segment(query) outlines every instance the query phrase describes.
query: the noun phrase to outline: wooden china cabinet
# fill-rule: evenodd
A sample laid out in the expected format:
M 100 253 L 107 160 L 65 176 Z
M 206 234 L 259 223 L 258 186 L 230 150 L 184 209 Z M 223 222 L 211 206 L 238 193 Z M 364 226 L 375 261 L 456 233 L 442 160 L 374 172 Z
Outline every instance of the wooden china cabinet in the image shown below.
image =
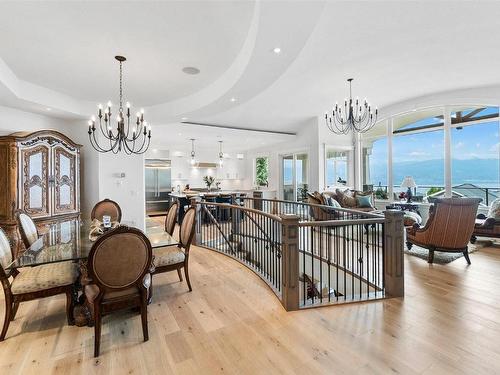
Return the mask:
M 21 209 L 28 213 L 35 221 L 41 230 L 49 224 L 59 221 L 65 221 L 80 217 L 80 146 L 64 135 L 55 131 L 44 130 L 31 133 L 18 132 L 7 136 L 0 137 L 0 193 L 0 225 L 9 235 L 13 243 L 15 252 L 22 251 L 22 247 L 15 218 L 15 211 Z

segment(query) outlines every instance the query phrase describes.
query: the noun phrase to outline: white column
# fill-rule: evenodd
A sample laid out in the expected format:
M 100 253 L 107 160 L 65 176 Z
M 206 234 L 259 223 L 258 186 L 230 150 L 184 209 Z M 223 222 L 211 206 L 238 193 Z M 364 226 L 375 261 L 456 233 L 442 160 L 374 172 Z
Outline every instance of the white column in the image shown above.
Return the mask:
M 386 125 L 387 133 L 387 146 L 388 148 L 387 153 L 388 157 L 387 170 L 388 196 L 390 201 L 393 201 L 394 196 L 393 191 L 393 187 L 394 183 L 393 178 L 393 146 L 392 148 L 393 142 L 393 123 L 394 119 L 392 116 L 388 121 Z
M 354 158 L 354 189 L 361 191 L 362 189 L 362 155 L 361 138 L 359 133 L 353 131 L 353 142 L 354 150 L 353 154 Z
M 452 197 L 452 187 L 451 164 L 452 162 L 451 159 L 451 112 L 450 107 L 445 106 L 443 110 L 444 126 L 444 163 L 445 161 L 444 170 L 445 196 L 446 197 Z

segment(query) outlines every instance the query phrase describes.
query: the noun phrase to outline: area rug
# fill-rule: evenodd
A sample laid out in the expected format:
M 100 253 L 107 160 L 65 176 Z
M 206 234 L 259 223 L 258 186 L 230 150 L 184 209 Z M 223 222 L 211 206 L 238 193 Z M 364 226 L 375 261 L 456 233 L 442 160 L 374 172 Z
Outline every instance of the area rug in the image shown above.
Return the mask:
M 435 251 L 434 254 L 434 258 L 433 263 L 438 264 L 447 264 L 452 262 L 458 259 L 463 258 L 463 253 L 451 253 Z M 429 252 L 427 249 L 417 246 L 413 245 L 412 249 L 408 250 L 405 244 L 404 252 L 409 255 L 417 257 L 425 260 L 426 262 L 428 259 Z M 469 254 L 473 253 L 478 250 L 480 246 L 473 245 L 469 245 Z M 466 263 L 465 259 L 462 260 Z

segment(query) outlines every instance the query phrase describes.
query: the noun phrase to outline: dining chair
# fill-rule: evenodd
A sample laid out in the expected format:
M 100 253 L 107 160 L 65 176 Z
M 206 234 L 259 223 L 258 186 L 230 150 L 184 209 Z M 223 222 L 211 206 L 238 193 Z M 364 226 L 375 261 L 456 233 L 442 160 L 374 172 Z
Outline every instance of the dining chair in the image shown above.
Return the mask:
M 73 310 L 76 293 L 76 288 L 75 284 L 78 277 L 78 269 L 76 264 L 71 262 L 62 262 L 18 269 L 7 269 L 8 265 L 12 262 L 13 258 L 10 243 L 4 231 L 0 227 L 0 280 L 4 289 L 5 301 L 5 316 L 2 330 L 0 336 L 0 341 L 4 340 L 11 321 L 15 318 L 20 302 L 33 300 L 60 294 L 66 294 L 66 310 L 68 325 L 74 324 Z
M 112 222 L 121 222 L 122 214 L 121 208 L 118 203 L 107 198 L 103 200 L 98 202 L 93 208 L 91 214 L 91 220 L 97 219 L 101 221 L 104 215 L 109 215 Z
M 17 210 L 15 214 L 17 221 L 22 241 L 27 250 L 40 236 L 36 225 L 31 217 L 25 212 L 21 210 Z
M 177 220 L 177 216 L 178 206 L 179 206 L 178 202 L 174 202 L 170 207 L 167 213 L 165 223 L 165 231 L 172 236 L 173 236 Z
M 168 246 L 155 249 L 155 258 L 154 262 L 155 268 L 153 274 L 157 274 L 177 270 L 178 275 L 181 282 L 183 281 L 181 271 L 183 267 L 189 291 L 192 291 L 192 289 L 189 277 L 188 267 L 189 251 L 194 236 L 195 228 L 195 219 L 196 211 L 195 207 L 190 207 L 185 213 L 183 221 L 180 226 L 179 235 L 179 244 L 176 246 Z
M 148 291 L 151 284 L 152 249 L 150 241 L 143 232 L 138 229 L 125 226 L 120 226 L 104 234 L 93 244 L 88 257 L 87 270 L 88 275 L 92 281 L 92 284 L 85 285 L 84 290 L 87 305 L 91 313 L 95 331 L 94 346 L 94 356 L 98 358 L 100 351 L 101 326 L 103 316 L 119 310 L 133 308 L 140 308 L 144 341 L 148 341 L 147 305 Z

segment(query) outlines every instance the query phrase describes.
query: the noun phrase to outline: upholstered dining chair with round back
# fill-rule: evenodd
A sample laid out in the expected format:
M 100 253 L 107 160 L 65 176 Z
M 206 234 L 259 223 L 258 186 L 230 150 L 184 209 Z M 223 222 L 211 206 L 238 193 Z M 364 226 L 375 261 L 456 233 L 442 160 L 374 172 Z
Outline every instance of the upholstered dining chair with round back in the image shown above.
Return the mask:
M 87 265 L 87 271 L 93 283 L 85 286 L 84 292 L 94 323 L 95 330 L 94 351 L 94 356 L 99 357 L 102 316 L 118 310 L 136 307 L 140 308 L 144 341 L 149 340 L 147 321 L 147 303 L 149 288 L 151 284 L 152 249 L 150 241 L 143 232 L 138 229 L 125 226 L 120 226 L 101 236 L 93 245 L 90 252 Z
M 154 274 L 162 273 L 177 270 L 181 282 L 182 280 L 181 270 L 183 267 L 189 291 L 192 291 L 192 289 L 189 277 L 188 267 L 189 251 L 195 233 L 196 215 L 196 211 L 195 207 L 190 207 L 185 213 L 184 218 L 180 226 L 179 233 L 179 244 L 176 246 L 168 246 L 155 249 L 155 258 L 154 262 L 155 266 Z
M 36 225 L 31 217 L 25 212 L 21 210 L 17 210 L 15 214 L 18 224 L 19 230 L 23 244 L 27 250 L 40 236 Z
M 101 221 L 103 216 L 106 215 L 110 216 L 112 222 L 121 222 L 122 212 L 120 207 L 117 202 L 109 199 L 104 199 L 96 204 L 93 208 L 91 214 L 91 220 L 97 219 Z
M 177 216 L 178 206 L 179 206 L 178 202 L 174 202 L 170 207 L 167 213 L 165 221 L 165 231 L 172 236 L 173 236 L 177 220 Z
M 9 327 L 10 321 L 14 320 L 20 302 L 33 300 L 60 294 L 66 294 L 67 299 L 66 304 L 66 311 L 68 324 L 73 324 L 73 303 L 76 292 L 76 288 L 75 284 L 78 277 L 78 269 L 76 264 L 71 262 L 62 262 L 11 270 L 7 268 L 13 259 L 10 243 L 4 231 L 0 227 L 0 280 L 4 289 L 5 301 L 5 316 L 2 330 L 0 336 L 0 341 L 4 340 Z

